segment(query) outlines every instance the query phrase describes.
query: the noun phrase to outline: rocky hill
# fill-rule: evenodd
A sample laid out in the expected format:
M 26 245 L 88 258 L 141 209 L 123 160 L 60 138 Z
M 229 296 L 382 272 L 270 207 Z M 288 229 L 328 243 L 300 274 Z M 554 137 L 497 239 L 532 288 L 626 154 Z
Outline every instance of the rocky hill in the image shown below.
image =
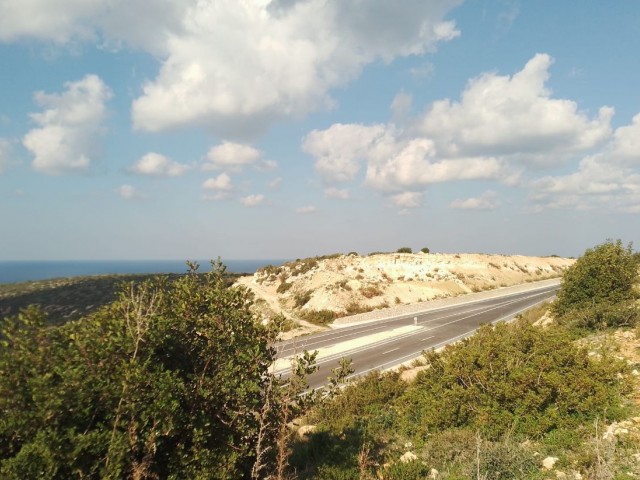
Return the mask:
M 381 308 L 449 297 L 557 277 L 575 261 L 567 258 L 469 254 L 384 253 L 365 256 L 351 255 L 335 255 L 297 260 L 281 266 L 266 266 L 252 276 L 243 277 L 237 281 L 253 290 L 265 313 L 282 313 L 291 318 L 304 318 L 315 312 L 330 312 L 334 317 L 350 315 Z

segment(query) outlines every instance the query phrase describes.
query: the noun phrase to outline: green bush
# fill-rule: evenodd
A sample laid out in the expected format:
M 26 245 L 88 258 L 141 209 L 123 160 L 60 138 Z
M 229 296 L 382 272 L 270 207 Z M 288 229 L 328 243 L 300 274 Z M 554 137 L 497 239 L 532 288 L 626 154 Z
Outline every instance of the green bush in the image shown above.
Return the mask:
M 638 263 L 630 244 L 625 248 L 620 240 L 614 242 L 610 240 L 587 251 L 564 273 L 562 285 L 553 308 L 555 314 L 560 317 L 572 310 L 590 307 L 602 302 L 613 304 L 631 300 L 635 298 L 634 285 L 638 278 Z
M 55 478 L 239 478 L 248 476 L 252 466 L 260 426 L 257 413 L 262 411 L 269 366 L 272 362 L 275 333 L 260 325 L 251 312 L 250 292 L 243 288 L 227 288 L 222 275 L 225 269 L 217 264 L 212 272 L 197 276 L 194 265 L 191 273 L 169 284 L 164 277 L 124 288 L 117 301 L 80 320 L 57 327 L 47 327 L 45 317 L 36 309 L 28 309 L 15 318 L 5 319 L 0 326 L 0 477 L 6 479 Z M 261 432 L 271 439 L 269 430 Z
M 430 249 L 426 247 L 425 247 L 420 250 L 423 253 L 428 254 L 430 253 Z
M 481 327 L 474 336 L 447 348 L 442 353 L 428 352 L 425 356 L 430 368 L 421 373 L 398 404 L 403 414 L 406 432 L 418 440 L 426 438 L 428 434 L 450 428 L 474 428 L 490 439 L 498 439 L 507 432 L 537 437 L 558 427 L 570 427 L 606 414 L 608 418 L 615 418 L 621 414 L 620 403 L 624 387 L 617 378 L 617 374 L 625 370 L 624 363 L 611 358 L 596 361 L 589 359 L 587 351 L 576 346 L 567 332 L 559 328 L 541 329 L 520 320 L 510 324 Z
M 312 323 L 319 325 L 326 325 L 334 321 L 337 315 L 333 311 L 324 309 L 325 310 L 308 310 L 304 311 L 301 315 L 303 319 Z
M 398 253 L 412 253 L 412 249 L 409 247 L 401 247 L 395 252 Z

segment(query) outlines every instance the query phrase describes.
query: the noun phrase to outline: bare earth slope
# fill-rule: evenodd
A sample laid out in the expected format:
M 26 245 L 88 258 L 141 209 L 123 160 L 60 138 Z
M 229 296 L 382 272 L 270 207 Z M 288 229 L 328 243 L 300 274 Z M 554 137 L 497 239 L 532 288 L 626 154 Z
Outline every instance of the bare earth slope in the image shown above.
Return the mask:
M 422 254 L 387 253 L 363 257 L 355 255 L 336 255 L 299 260 L 277 267 L 269 266 L 262 269 L 252 276 L 239 278 L 238 282 L 252 289 L 265 316 L 271 313 L 281 313 L 290 318 L 298 319 L 313 311 L 330 310 L 338 316 L 344 316 L 396 305 L 408 304 L 440 298 L 444 298 L 501 287 L 558 277 L 575 260 L 556 257 L 539 257 L 469 254 Z

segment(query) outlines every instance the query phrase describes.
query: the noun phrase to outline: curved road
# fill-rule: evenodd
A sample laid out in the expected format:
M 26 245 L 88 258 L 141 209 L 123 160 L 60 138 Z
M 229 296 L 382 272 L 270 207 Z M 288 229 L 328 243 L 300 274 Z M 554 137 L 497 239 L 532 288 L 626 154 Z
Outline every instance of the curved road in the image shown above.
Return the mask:
M 319 388 L 326 384 L 331 371 L 342 357 L 351 358 L 355 372 L 351 377 L 362 375 L 372 370 L 385 370 L 419 357 L 422 351 L 441 347 L 470 335 L 482 324 L 512 319 L 517 314 L 539 303 L 551 299 L 559 288 L 559 284 L 462 304 L 430 310 L 408 316 L 407 315 L 338 329 L 275 344 L 280 359 L 291 357 L 305 350 L 311 351 L 320 350 L 318 363 L 321 369 L 308 378 L 310 388 Z M 276 373 L 286 379 L 289 369 L 283 366 L 276 369 Z M 363 342 L 357 341 L 364 336 Z M 367 341 L 368 335 L 373 341 Z M 341 348 L 343 342 L 348 342 Z

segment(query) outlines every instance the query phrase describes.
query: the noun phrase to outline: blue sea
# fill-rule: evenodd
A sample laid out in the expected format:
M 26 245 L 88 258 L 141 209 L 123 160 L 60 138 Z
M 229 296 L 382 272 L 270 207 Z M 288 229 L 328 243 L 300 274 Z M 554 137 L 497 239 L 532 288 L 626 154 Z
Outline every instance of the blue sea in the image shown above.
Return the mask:
M 129 260 L 123 261 L 111 260 L 103 261 L 0 261 L 0 283 L 10 283 L 49 279 L 91 275 L 114 274 L 183 273 L 187 271 L 186 261 L 180 260 Z M 281 265 L 288 260 L 278 259 L 272 260 L 223 260 L 228 272 L 253 274 L 258 269 L 267 265 Z M 205 272 L 210 270 L 210 263 L 208 259 L 203 261 L 197 261 L 200 266 L 198 272 Z

